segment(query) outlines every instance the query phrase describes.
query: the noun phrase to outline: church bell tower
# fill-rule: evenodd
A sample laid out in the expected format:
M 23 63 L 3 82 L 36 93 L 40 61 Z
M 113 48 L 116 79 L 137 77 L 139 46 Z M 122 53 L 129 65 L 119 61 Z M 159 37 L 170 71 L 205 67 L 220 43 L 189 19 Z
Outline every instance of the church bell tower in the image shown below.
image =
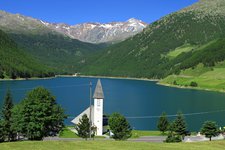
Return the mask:
M 102 88 L 101 82 L 100 79 L 98 79 L 94 94 L 93 96 L 94 100 L 94 124 L 97 128 L 96 136 L 97 134 L 97 136 L 101 136 L 103 133 L 103 104 L 104 94 Z

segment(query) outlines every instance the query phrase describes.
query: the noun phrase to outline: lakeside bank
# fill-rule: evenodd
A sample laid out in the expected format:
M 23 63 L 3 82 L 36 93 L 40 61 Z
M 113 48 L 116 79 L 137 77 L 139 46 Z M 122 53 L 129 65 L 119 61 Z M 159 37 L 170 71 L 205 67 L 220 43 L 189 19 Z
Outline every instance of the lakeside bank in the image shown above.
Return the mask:
M 120 77 L 104 76 L 96 76 L 80 75 L 76 76 L 70 75 L 56 75 L 56 77 L 68 77 L 73 78 L 77 77 L 86 78 L 96 78 L 115 79 L 119 79 L 124 80 L 122 79 L 129 80 L 134 80 L 147 81 L 156 82 L 157 86 L 158 85 L 169 87 L 184 89 L 188 89 L 199 90 L 205 91 L 216 92 L 225 93 L 225 90 L 213 89 L 198 87 L 185 86 L 175 85 L 161 82 L 159 81 L 163 81 L 159 79 L 155 79 L 141 78 L 125 77 Z
M 188 89 L 199 90 L 205 91 L 216 92 L 225 93 L 225 90 L 219 89 L 208 88 L 198 87 L 185 86 L 179 85 L 175 85 L 167 83 L 160 82 L 163 80 L 157 79 L 142 78 L 126 77 L 121 77 L 103 76 L 98 76 L 80 75 L 75 76 L 73 75 L 56 75 L 53 77 L 48 77 L 42 78 L 34 77 L 30 78 L 26 78 L 8 79 L 0 79 L 0 81 L 14 81 L 37 80 L 45 80 L 63 77 L 70 78 L 101 78 L 110 79 L 131 80 L 147 81 L 156 82 L 157 86 L 158 85 L 169 87 L 184 89 Z

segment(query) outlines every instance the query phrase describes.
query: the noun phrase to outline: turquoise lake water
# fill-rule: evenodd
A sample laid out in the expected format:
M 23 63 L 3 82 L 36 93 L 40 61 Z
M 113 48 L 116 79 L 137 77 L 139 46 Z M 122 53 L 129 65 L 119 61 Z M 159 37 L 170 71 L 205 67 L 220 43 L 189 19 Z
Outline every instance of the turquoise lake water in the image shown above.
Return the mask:
M 217 122 L 221 126 L 225 126 L 225 93 L 212 92 L 187 89 L 181 89 L 157 85 L 156 82 L 135 80 L 117 79 L 110 79 L 102 78 L 101 80 L 105 97 L 104 102 L 104 114 L 110 114 L 114 112 L 118 112 L 126 116 L 132 127 L 132 128 L 142 130 L 155 130 L 158 118 L 164 110 L 168 115 L 175 115 L 179 110 L 184 112 L 189 131 L 199 131 L 203 122 L 207 120 L 212 120 Z M 76 116 L 89 106 L 89 82 L 92 82 L 93 86 L 93 92 L 97 82 L 97 78 L 73 78 L 56 78 L 44 80 L 7 81 L 0 81 L 0 108 L 2 105 L 3 99 L 8 87 L 11 90 L 15 104 L 17 103 L 25 97 L 26 93 L 35 87 L 42 86 L 50 90 L 54 96 L 56 96 L 57 101 L 65 110 L 69 117 L 65 122 L 67 125 L 71 125 L 70 121 Z M 170 116 L 170 120 L 174 119 L 174 116 Z

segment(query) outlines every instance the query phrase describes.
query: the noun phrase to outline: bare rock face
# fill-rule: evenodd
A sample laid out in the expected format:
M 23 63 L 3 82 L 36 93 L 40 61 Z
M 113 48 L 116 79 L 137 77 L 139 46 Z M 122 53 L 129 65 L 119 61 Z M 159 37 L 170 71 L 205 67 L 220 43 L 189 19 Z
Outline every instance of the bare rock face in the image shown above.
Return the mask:
M 115 42 L 122 41 L 127 38 L 132 36 L 142 31 L 146 26 L 147 28 L 147 24 L 139 20 L 132 18 L 125 22 L 114 22 L 105 24 L 95 23 L 87 23 L 79 24 L 72 26 L 65 24 L 62 23 L 58 24 L 46 23 L 48 22 L 42 22 L 43 24 L 52 29 L 56 31 L 66 35 L 74 39 L 77 39 L 81 41 L 92 43 L 98 43 Z

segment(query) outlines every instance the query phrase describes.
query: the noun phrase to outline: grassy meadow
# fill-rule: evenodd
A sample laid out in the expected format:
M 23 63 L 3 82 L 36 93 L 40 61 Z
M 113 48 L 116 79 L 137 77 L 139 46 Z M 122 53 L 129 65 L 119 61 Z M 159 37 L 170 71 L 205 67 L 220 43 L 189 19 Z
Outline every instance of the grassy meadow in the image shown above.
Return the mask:
M 223 150 L 225 146 L 225 140 L 221 141 L 204 142 L 188 143 L 152 143 L 142 142 L 120 141 L 113 141 L 109 140 L 111 141 L 35 141 L 15 142 L 1 143 L 0 145 L 0 149 L 3 150 L 47 150 L 51 149 L 64 150 L 69 150 L 73 149 L 86 150 L 96 149 L 101 150 L 119 150 L 121 149 L 126 150 L 130 150 L 134 149 L 135 150 L 139 149 L 144 150 L 150 150 L 148 149 L 155 150 L 197 150 L 201 149 L 208 150 Z
M 195 82 L 199 85 L 196 87 L 191 87 L 197 89 L 202 89 L 214 91 L 218 91 L 225 92 L 225 62 L 221 62 L 223 63 L 218 64 L 214 67 L 213 68 L 205 67 L 201 64 L 194 68 L 195 69 L 192 68 L 184 70 L 178 75 L 171 75 L 167 77 L 159 82 L 160 84 L 164 84 L 176 86 L 181 87 L 190 87 L 190 83 L 193 82 Z M 174 85 L 174 83 L 176 80 L 176 85 Z

